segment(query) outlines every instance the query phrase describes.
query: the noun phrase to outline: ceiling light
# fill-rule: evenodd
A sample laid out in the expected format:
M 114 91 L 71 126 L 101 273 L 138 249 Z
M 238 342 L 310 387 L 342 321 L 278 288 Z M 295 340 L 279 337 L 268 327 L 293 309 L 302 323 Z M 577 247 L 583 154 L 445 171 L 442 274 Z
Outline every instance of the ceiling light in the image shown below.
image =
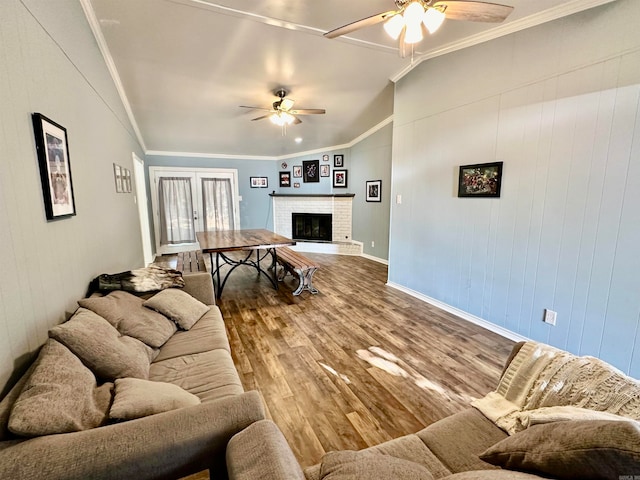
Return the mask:
M 291 125 L 296 118 L 292 115 L 284 111 L 280 111 L 269 116 L 269 120 L 274 124 L 280 126 Z
M 303 139 L 300 137 L 296 137 L 295 140 L 295 142 L 299 144 L 300 143 L 301 143 Z
M 445 14 L 441 11 L 435 8 L 428 8 L 423 17 L 423 22 L 430 34 L 435 33 L 442 24 L 445 18 Z
M 405 33 L 404 42 L 407 44 L 412 44 L 420 42 L 423 38 L 422 29 L 420 23 L 416 24 L 407 24 Z
M 400 14 L 397 14 L 393 16 L 386 22 L 385 21 L 384 28 L 388 35 L 395 40 L 397 40 L 401 33 L 405 25 L 404 17 Z
M 404 20 L 407 26 L 414 25 L 419 25 L 423 18 L 424 14 L 424 9 L 418 0 L 408 5 L 404 12 Z

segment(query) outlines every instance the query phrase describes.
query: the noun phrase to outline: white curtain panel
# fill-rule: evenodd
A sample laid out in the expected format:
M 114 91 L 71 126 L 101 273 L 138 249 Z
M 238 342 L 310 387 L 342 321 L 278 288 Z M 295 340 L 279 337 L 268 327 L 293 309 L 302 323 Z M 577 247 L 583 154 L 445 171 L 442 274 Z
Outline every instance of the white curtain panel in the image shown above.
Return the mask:
M 196 241 L 192 198 L 192 192 L 191 179 L 187 178 L 173 177 L 163 177 L 159 179 L 159 186 L 158 193 L 159 197 L 160 223 L 160 241 L 161 245 L 167 245 L 185 243 L 192 243 Z
M 230 179 L 218 178 L 202 178 L 203 212 L 204 231 L 231 230 L 235 228 L 235 223 L 231 183 Z

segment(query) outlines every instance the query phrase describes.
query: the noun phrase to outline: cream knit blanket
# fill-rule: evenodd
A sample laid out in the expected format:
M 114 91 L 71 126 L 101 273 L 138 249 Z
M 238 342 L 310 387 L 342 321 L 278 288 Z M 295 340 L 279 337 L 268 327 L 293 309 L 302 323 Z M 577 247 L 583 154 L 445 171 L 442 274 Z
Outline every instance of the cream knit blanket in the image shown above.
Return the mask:
M 528 341 L 512 360 L 500 381 L 497 390 L 471 403 L 499 427 L 512 435 L 532 424 L 558 420 L 597 418 L 612 418 L 640 420 L 640 382 L 626 375 L 599 359 L 592 357 L 579 357 L 547 345 Z

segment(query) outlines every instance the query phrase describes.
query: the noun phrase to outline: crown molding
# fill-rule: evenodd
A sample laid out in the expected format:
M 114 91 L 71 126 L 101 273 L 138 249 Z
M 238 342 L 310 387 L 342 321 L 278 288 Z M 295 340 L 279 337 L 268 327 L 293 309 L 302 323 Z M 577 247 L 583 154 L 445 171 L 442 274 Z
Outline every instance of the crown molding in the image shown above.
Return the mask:
M 460 41 L 450 43 L 424 53 L 419 55 L 412 63 L 393 76 L 390 80 L 395 83 L 405 76 L 424 61 L 470 47 L 555 20 L 593 8 L 617 1 L 618 0 L 573 0 L 573 1 L 561 4 L 551 8 L 505 24 L 500 25 L 484 32 L 468 37 Z
M 129 120 L 135 133 L 137 139 L 143 150 L 146 150 L 146 146 L 127 97 L 115 64 L 109 50 L 101 29 L 100 24 L 91 5 L 90 0 L 79 0 L 90 27 L 92 31 L 105 62 L 119 96 L 122 102 Z
M 310 155 L 330 152 L 332 151 L 348 149 L 370 136 L 389 124 L 393 122 L 393 114 L 370 129 L 349 142 L 344 144 L 327 147 L 278 156 L 259 156 L 235 155 L 208 153 L 184 152 L 149 150 L 145 150 L 145 155 L 152 156 L 166 156 L 175 157 L 198 158 L 225 159 L 248 160 L 278 161 Z

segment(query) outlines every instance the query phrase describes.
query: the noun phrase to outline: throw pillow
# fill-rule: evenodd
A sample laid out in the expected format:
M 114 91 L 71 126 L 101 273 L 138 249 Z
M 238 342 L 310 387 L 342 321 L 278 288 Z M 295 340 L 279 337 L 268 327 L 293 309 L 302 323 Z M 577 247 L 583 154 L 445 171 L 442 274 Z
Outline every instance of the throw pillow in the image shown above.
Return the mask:
M 115 395 L 113 404 L 109 413 L 110 419 L 129 420 L 176 409 L 200 404 L 200 399 L 196 396 L 173 384 L 131 378 L 115 379 Z
M 162 346 L 177 330 L 176 324 L 161 314 L 143 306 L 144 300 L 124 291 L 114 291 L 103 297 L 92 297 L 79 300 L 78 304 L 82 307 L 90 310 L 105 319 L 121 333 L 135 338 L 154 348 Z
M 640 423 L 632 421 L 588 420 L 576 420 L 537 425 L 530 427 L 495 444 L 480 455 L 481 459 L 490 463 L 508 469 L 526 471 L 550 475 L 559 479 L 591 480 L 616 478 L 623 474 L 637 472 L 640 464 Z
M 181 288 L 185 285 L 182 273 L 176 270 L 154 265 L 134 270 L 122 272 L 114 274 L 102 274 L 92 280 L 89 288 L 89 292 L 102 291 L 102 292 L 120 290 L 139 293 L 159 291 L 168 288 Z
M 79 308 L 70 320 L 49 330 L 49 336 L 57 340 L 63 344 L 82 360 L 97 376 L 109 380 L 126 377 L 148 378 L 150 363 L 154 353 L 152 349 L 137 339 L 122 335 L 107 321 L 90 310 Z
M 368 480 L 372 479 L 381 480 L 433 480 L 431 473 L 423 466 L 417 463 L 388 455 L 374 452 L 360 451 L 336 451 L 325 454 L 321 462 L 320 471 L 320 480 Z
M 42 348 L 35 362 L 34 367 L 14 405 L 9 418 L 8 427 L 13 434 L 29 437 L 79 431 L 97 427 L 105 422 L 111 399 L 111 390 L 113 384 L 105 384 L 98 387 L 93 373 L 66 347 L 53 339 L 49 339 Z
M 161 313 L 174 321 L 181 328 L 188 331 L 203 315 L 209 311 L 210 307 L 201 302 L 187 293 L 180 290 L 172 289 L 168 289 L 160 292 L 144 302 L 144 306 L 151 308 Z

